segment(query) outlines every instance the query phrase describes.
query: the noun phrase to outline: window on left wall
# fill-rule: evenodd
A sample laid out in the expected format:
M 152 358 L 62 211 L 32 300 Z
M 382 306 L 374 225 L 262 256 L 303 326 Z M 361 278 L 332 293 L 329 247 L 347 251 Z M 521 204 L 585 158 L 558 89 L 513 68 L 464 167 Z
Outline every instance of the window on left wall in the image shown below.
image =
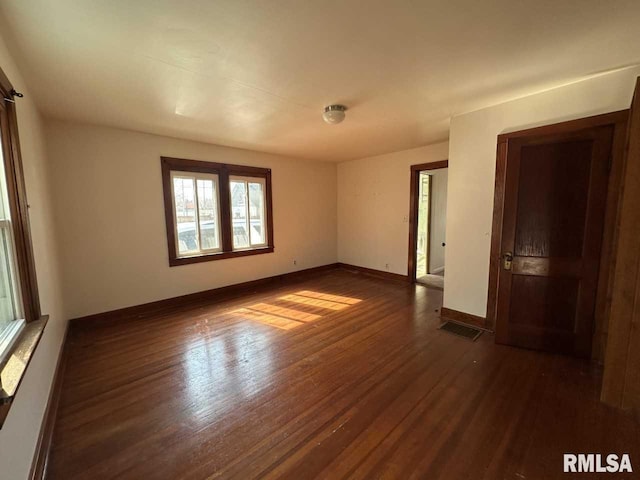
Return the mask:
M 2 426 L 33 353 L 40 339 L 48 318 L 41 315 L 34 259 L 29 222 L 29 206 L 27 200 L 21 158 L 16 105 L 21 96 L 14 89 L 2 70 L 0 70 L 0 427 Z
M 18 268 L 14 245 L 15 241 L 10 204 L 9 201 L 7 179 L 4 158 L 4 148 L 0 148 L 0 155 L 0 357 L 6 352 L 19 331 L 23 327 L 25 322 L 16 273 Z M 3 138 L 5 128 L 0 130 L 0 140 L 4 146 Z

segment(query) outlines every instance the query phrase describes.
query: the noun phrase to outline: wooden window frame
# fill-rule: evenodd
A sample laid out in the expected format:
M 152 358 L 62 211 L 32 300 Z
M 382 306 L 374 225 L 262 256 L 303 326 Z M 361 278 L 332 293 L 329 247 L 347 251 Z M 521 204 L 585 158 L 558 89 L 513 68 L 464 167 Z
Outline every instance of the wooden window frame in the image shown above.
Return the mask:
M 4 73 L 0 69 L 0 109 L 3 149 L 5 153 L 4 163 L 15 244 L 17 274 L 26 323 L 41 319 L 41 311 L 29 218 L 29 206 L 27 198 L 23 167 L 22 165 L 15 103 L 4 99 L 13 97 L 13 88 Z
M 200 222 L 200 218 L 197 218 L 195 224 L 195 236 L 198 240 L 199 251 L 189 255 L 180 256 L 180 258 L 197 255 L 202 255 L 213 254 L 222 252 L 222 246 L 220 218 L 221 208 L 219 200 L 220 190 L 220 177 L 216 174 L 196 172 L 188 172 L 176 170 L 171 170 L 170 174 L 171 176 L 172 200 L 176 193 L 175 188 L 175 179 L 188 179 L 193 181 L 194 195 L 194 200 L 199 200 L 198 185 L 198 181 L 212 181 L 215 185 L 216 201 L 217 221 L 217 239 L 218 247 L 214 248 L 204 248 L 202 244 L 202 226 Z M 174 222 L 174 228 L 173 232 L 175 238 L 178 236 L 178 224 Z M 172 212 L 177 216 L 175 201 L 172 201 Z M 201 208 L 199 204 L 197 204 L 196 214 L 199 215 Z
M 161 157 L 161 165 L 169 265 L 172 267 L 182 265 L 269 253 L 274 252 L 274 236 L 272 198 L 271 169 L 264 168 L 168 157 Z M 213 174 L 218 176 L 220 218 L 220 231 L 222 251 L 185 257 L 178 256 L 175 229 L 175 223 L 171 177 L 171 172 L 183 172 Z M 267 245 L 261 247 L 238 250 L 233 250 L 233 241 L 230 194 L 230 176 L 259 178 L 264 180 L 265 188 L 265 222 L 267 230 Z
M 39 343 L 48 320 L 48 316 L 42 315 L 40 303 L 29 218 L 29 212 L 19 139 L 16 107 L 15 103 L 22 95 L 17 95 L 11 83 L 0 68 L 0 124 L 2 148 L 13 237 L 13 247 L 15 255 L 16 278 L 24 319 L 24 325 L 16 331 L 7 350 L 3 352 L 0 361 L 0 427 L 2 427 L 12 405 L 27 368 Z

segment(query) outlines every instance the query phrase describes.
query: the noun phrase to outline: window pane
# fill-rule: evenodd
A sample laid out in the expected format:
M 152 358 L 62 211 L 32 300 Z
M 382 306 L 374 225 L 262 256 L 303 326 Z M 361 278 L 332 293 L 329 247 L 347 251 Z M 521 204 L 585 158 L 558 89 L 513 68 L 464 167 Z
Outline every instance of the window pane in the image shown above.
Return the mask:
M 250 222 L 250 239 L 252 245 L 260 245 L 266 243 L 265 236 L 264 192 L 262 183 L 257 183 L 249 182 L 249 200 Z
M 178 243 L 178 255 L 198 252 L 199 248 L 198 236 L 196 229 L 195 183 L 193 178 L 174 177 L 173 182 L 176 224 Z
M 17 314 L 14 296 L 12 286 L 11 265 L 12 257 L 10 223 L 6 223 L 0 229 L 0 334 L 9 324 L 9 323 L 17 318 Z
M 0 137 L 0 335 L 10 323 L 22 316 L 21 306 L 19 304 L 14 275 L 15 256 L 13 252 L 12 229 L 6 178 L 4 167 L 4 162 L 2 144 L 2 140 Z
M 198 207 L 200 230 L 201 249 L 220 249 L 219 234 L 218 208 L 217 204 L 218 200 L 217 186 L 215 180 L 201 179 L 197 179 L 198 197 Z
M 250 248 L 249 237 L 249 230 L 247 214 L 247 197 L 246 182 L 242 181 L 230 180 L 231 209 L 233 232 L 233 249 Z

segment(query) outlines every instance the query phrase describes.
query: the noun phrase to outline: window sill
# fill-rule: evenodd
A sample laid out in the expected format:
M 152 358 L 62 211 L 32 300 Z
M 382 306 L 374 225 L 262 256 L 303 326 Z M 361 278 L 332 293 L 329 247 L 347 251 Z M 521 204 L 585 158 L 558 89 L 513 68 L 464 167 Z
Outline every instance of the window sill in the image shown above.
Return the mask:
M 169 262 L 171 267 L 189 264 L 212 261 L 220 260 L 239 257 L 271 253 L 275 250 L 273 246 L 269 246 L 267 247 L 257 248 L 245 250 L 241 250 L 229 252 L 222 252 L 190 257 L 186 257 L 170 258 Z
M 39 319 L 26 324 L 12 348 L 7 361 L 0 369 L 0 429 L 2 427 L 30 361 L 41 338 L 45 327 L 49 317 L 45 315 Z

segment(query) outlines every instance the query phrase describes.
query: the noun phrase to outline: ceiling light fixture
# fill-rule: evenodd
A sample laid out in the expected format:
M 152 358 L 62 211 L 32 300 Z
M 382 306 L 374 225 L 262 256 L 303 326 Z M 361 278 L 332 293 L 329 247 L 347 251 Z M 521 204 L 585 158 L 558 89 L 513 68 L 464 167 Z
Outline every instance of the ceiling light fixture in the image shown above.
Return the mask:
M 323 117 L 324 121 L 329 124 L 336 124 L 340 123 L 344 120 L 347 107 L 343 105 L 336 104 L 327 106 L 324 110 Z

